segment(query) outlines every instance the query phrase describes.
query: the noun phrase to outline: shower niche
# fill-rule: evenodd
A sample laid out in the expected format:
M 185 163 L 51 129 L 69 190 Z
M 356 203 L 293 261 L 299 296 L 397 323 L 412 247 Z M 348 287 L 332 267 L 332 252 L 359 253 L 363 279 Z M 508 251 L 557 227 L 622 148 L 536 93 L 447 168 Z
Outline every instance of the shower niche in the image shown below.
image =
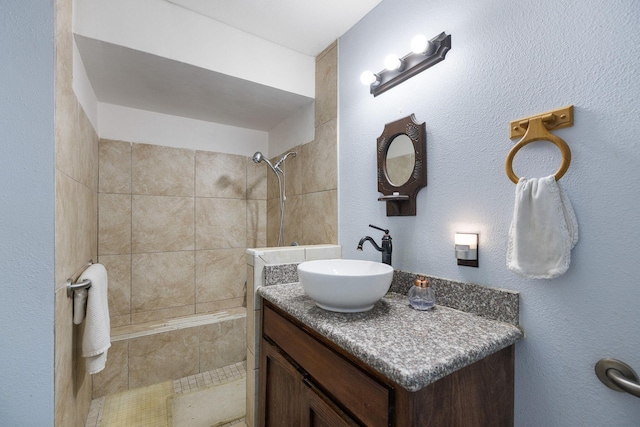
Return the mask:
M 427 185 L 426 168 L 426 133 L 425 122 L 418 123 L 412 113 L 410 116 L 386 124 L 382 133 L 377 141 L 378 191 L 383 194 L 378 200 L 386 203 L 387 216 L 416 216 L 416 200 L 418 191 Z

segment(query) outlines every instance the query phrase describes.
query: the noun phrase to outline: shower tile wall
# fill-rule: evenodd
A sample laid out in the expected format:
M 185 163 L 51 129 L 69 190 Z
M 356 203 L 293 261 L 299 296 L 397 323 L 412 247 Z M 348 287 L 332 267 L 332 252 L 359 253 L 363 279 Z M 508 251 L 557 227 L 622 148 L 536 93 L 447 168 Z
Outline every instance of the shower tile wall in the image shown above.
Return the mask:
M 109 276 L 109 305 L 113 335 L 125 333 L 129 325 L 152 326 L 173 318 L 240 307 L 245 303 L 245 249 L 266 246 L 266 170 L 255 166 L 250 157 L 110 140 L 99 140 L 98 214 L 98 259 L 107 269 Z M 194 374 L 244 360 L 246 321 L 243 317 L 231 321 L 121 340 L 113 341 L 106 369 L 93 378 L 93 398 L 108 394 Z
M 56 0 L 56 25 L 55 42 L 56 46 L 55 99 L 55 282 L 54 286 L 55 298 L 55 365 L 54 369 L 55 393 L 55 427 L 83 427 L 91 402 L 91 376 L 86 373 L 84 361 L 79 352 L 83 326 L 74 326 L 72 320 L 72 299 L 66 296 L 66 279 L 80 273 L 89 260 L 97 258 L 97 213 L 98 137 L 72 89 L 72 0 Z
M 316 244 L 337 243 L 337 44 L 333 43 L 316 58 L 315 137 L 313 141 L 292 148 L 299 154 L 295 157 L 288 157 L 284 165 L 286 176 L 285 229 L 285 246 L 294 241 L 306 245 Z M 268 221 L 267 240 L 268 246 L 277 246 L 277 239 L 279 228 L 279 210 L 278 185 L 273 173 L 268 173 L 268 192 L 267 213 Z M 284 153 L 272 158 L 273 162 L 277 161 Z
M 244 254 L 246 247 L 266 247 L 266 168 L 256 167 L 249 157 L 236 155 L 109 140 L 101 140 L 99 144 L 98 258 L 108 269 L 110 282 L 109 303 L 113 327 L 219 310 L 243 305 L 246 275 Z

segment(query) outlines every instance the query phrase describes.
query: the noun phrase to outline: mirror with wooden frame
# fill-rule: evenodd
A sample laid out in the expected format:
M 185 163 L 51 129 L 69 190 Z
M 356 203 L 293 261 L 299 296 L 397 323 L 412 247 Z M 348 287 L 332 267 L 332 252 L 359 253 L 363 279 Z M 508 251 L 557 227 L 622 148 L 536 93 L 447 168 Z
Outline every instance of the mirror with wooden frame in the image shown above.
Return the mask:
M 418 191 L 427 185 L 426 174 L 426 136 L 425 123 L 418 123 L 413 115 L 386 124 L 381 135 L 377 140 L 378 191 L 384 195 L 377 199 L 386 202 L 387 216 L 416 216 L 416 199 Z

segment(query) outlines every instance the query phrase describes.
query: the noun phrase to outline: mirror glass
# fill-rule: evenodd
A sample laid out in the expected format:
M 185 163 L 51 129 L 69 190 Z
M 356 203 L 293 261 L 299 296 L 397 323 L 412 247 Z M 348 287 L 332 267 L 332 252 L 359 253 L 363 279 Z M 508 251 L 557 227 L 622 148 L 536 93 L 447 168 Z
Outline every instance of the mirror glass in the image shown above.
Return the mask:
M 391 184 L 395 186 L 401 186 L 409 180 L 414 169 L 415 161 L 415 155 L 413 143 L 409 137 L 405 134 L 400 134 L 393 139 L 390 144 L 386 156 L 386 174 Z

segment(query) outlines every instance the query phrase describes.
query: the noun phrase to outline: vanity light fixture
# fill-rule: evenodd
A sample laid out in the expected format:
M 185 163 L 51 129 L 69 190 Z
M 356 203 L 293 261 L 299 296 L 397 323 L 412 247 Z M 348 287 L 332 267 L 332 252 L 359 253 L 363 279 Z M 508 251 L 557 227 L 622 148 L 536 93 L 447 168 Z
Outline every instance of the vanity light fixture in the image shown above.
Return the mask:
M 389 71 L 393 71 L 396 70 L 401 71 L 403 68 L 403 61 L 396 55 L 392 53 L 386 56 L 384 62 L 385 69 Z
M 468 233 L 455 233 L 455 252 L 457 260 L 457 264 L 465 266 L 478 267 L 478 234 Z
M 428 48 L 432 46 L 427 38 L 423 35 L 416 35 L 412 40 L 411 45 L 411 49 L 413 53 L 418 54 L 423 54 L 427 52 Z
M 411 43 L 412 52 L 399 59 L 396 55 L 391 54 L 386 57 L 384 62 L 385 69 L 376 74 L 366 71 L 361 74 L 361 82 L 370 87 L 370 92 L 374 97 L 386 91 L 445 59 L 446 54 L 451 48 L 451 36 L 443 33 L 428 41 L 425 37 L 420 35 L 415 37 Z
M 365 85 L 370 85 L 374 83 L 378 80 L 378 76 L 370 71 L 365 71 L 361 74 L 360 78 L 361 82 Z

